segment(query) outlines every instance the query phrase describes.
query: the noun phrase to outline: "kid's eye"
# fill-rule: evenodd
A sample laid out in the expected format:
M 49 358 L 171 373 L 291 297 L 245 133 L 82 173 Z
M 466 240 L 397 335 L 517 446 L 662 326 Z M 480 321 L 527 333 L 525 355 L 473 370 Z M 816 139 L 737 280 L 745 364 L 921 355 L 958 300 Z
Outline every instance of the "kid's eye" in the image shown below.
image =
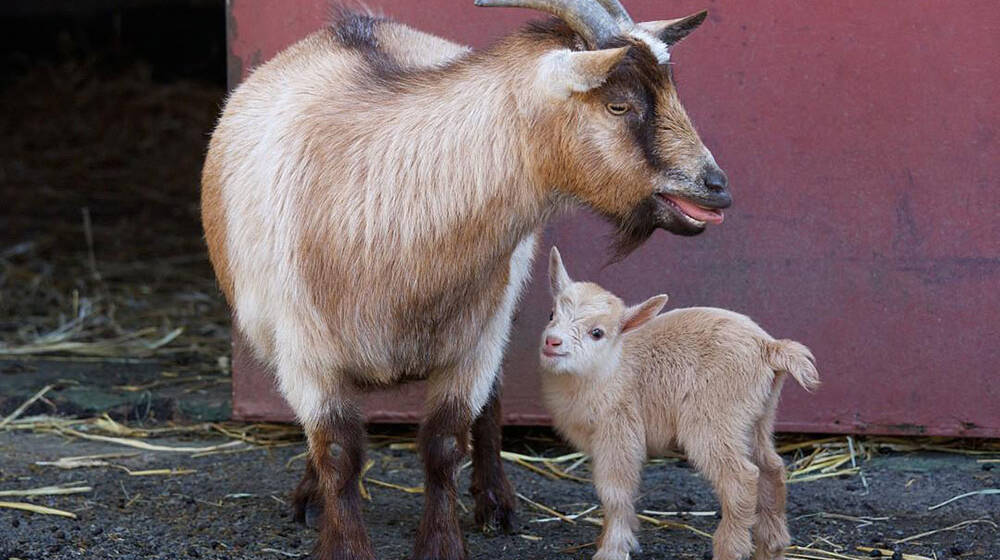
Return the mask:
M 595 340 L 599 340 L 603 338 L 605 333 L 602 329 L 598 328 L 594 328 L 594 329 L 590 331 L 590 336 Z
M 554 311 L 550 311 L 549 319 L 550 323 L 554 318 Z

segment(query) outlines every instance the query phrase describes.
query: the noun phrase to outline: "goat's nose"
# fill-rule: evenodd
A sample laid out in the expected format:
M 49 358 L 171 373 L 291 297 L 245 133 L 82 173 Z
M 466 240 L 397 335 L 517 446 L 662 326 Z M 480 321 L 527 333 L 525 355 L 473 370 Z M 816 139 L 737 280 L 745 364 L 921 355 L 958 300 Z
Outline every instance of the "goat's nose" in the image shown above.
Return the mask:
M 703 180 L 706 188 L 711 191 L 716 192 L 723 192 L 727 188 L 728 182 L 727 176 L 723 170 L 716 165 L 710 165 L 712 164 L 706 166 L 703 176 Z
M 545 339 L 545 343 L 546 347 L 556 347 L 561 346 L 562 342 L 561 338 L 549 335 Z

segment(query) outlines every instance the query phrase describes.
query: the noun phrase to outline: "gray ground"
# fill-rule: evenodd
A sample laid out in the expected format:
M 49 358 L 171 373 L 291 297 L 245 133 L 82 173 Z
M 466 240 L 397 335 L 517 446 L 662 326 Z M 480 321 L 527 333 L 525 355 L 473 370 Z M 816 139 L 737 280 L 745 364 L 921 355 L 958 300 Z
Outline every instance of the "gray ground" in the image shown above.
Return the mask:
M 307 555 L 316 533 L 291 521 L 287 500 L 304 464 L 291 458 L 304 450 L 302 442 L 271 448 L 244 447 L 242 452 L 192 457 L 190 453 L 143 451 L 111 443 L 74 439 L 37 430 L 0 430 L 0 491 L 81 482 L 93 488 L 87 493 L 29 498 L 0 496 L 0 500 L 29 502 L 75 513 L 76 520 L 0 508 L 0 559 L 139 558 L 287 558 Z M 861 465 L 870 489 L 866 491 L 858 475 L 791 484 L 788 512 L 796 543 L 865 557 L 855 546 L 894 547 L 892 541 L 971 520 L 981 521 L 910 541 L 898 547 L 905 553 L 941 558 L 1000 558 L 1000 495 L 977 495 L 929 512 L 928 507 L 963 493 L 1000 486 L 993 463 L 979 463 L 976 456 L 923 452 L 881 454 Z M 0 362 L 0 416 L 7 414 L 45 383 L 61 383 L 25 414 L 72 413 L 91 418 L 103 408 L 131 426 L 164 426 L 164 420 L 185 421 L 223 419 L 228 407 L 225 379 L 156 385 L 140 391 L 122 389 L 165 380 L 153 363 L 138 362 L 98 365 L 82 362 L 25 360 Z M 390 448 L 387 443 L 412 441 L 412 427 L 372 427 L 372 467 L 367 476 L 371 501 L 365 503 L 365 516 L 379 558 L 402 559 L 409 554 L 422 503 L 421 495 L 377 485 L 372 479 L 410 488 L 423 483 L 418 458 L 410 448 Z M 521 502 L 521 535 L 486 537 L 477 530 L 468 511 L 462 514 L 470 558 L 540 559 L 589 558 L 594 548 L 571 549 L 596 540 L 598 528 L 588 523 L 534 522 L 548 516 Z M 718 504 L 703 480 L 681 460 L 647 466 L 639 508 L 666 511 L 713 511 Z M 547 478 L 508 462 L 507 470 L 522 495 L 565 513 L 579 512 L 598 502 L 589 484 Z M 703 558 L 710 549 L 709 541 L 688 530 L 656 528 L 645 523 L 639 536 L 644 552 L 634 558 Z M 535 455 L 556 456 L 569 451 L 546 430 L 509 430 L 504 448 Z M 184 469 L 188 474 L 131 476 L 124 469 L 106 466 L 68 470 L 36 464 L 67 456 L 129 453 L 106 461 L 131 470 Z M 233 441 L 206 432 L 182 439 L 174 437 L 147 440 L 160 445 L 208 446 Z M 713 517 L 691 517 L 680 520 L 710 533 L 718 521 Z M 462 502 L 469 508 L 468 471 L 462 471 Z M 590 475 L 585 464 L 574 473 L 585 477 Z

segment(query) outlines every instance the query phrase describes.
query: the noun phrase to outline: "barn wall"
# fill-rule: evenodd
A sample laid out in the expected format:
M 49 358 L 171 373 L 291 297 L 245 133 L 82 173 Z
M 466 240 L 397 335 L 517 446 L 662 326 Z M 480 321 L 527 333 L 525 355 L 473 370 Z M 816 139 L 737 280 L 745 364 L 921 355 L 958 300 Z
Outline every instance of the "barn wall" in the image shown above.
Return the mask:
M 691 240 L 659 232 L 644 247 L 620 264 L 604 267 L 605 226 L 582 211 L 551 226 L 547 242 L 559 244 L 573 276 L 596 280 L 634 302 L 663 290 L 671 294 L 671 306 L 714 305 L 748 313 L 776 336 L 799 339 L 815 350 L 824 384 L 815 396 L 787 384 L 781 408 L 779 429 L 802 431 L 1000 436 L 1000 197 L 997 178 L 1000 77 L 994 56 L 1000 51 L 1000 12 L 993 1 L 769 1 L 707 0 L 625 1 L 636 20 L 678 17 L 708 6 L 712 13 L 704 27 L 675 49 L 676 74 L 682 98 L 706 142 L 730 176 L 735 203 L 723 225 Z M 231 0 L 229 16 L 231 84 L 300 36 L 324 24 L 327 0 Z M 483 47 L 532 14 L 521 10 L 475 8 L 470 0 L 369 0 L 367 4 L 397 19 L 457 41 Z M 535 370 L 537 337 L 550 309 L 540 257 L 533 284 L 521 306 L 506 363 L 506 421 L 531 424 L 548 422 L 539 404 Z M 237 347 L 234 415 L 246 419 L 290 419 L 269 378 Z M 419 386 L 370 398 L 368 411 L 372 420 L 409 421 L 420 415 Z

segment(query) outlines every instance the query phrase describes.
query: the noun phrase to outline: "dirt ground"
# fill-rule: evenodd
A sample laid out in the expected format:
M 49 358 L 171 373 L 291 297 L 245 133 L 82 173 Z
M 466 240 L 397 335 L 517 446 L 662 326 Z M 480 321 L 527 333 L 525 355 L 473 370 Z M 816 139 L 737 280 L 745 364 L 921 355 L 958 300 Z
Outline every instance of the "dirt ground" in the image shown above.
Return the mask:
M 294 426 L 229 422 L 230 378 L 221 372 L 192 374 L 169 358 L 165 359 L 0 358 L 0 420 L 12 414 L 46 386 L 48 390 L 0 430 L 0 501 L 26 502 L 76 514 L 73 519 L 0 507 L 0 560 L 80 558 L 274 558 L 306 556 L 317 534 L 291 521 L 287 496 L 302 472 L 303 433 Z M 932 558 L 1000 558 L 1000 494 L 972 495 L 931 511 L 927 508 L 963 494 L 1000 487 L 1000 444 L 973 440 L 866 438 L 855 440 L 860 472 L 830 462 L 847 460 L 847 455 L 815 455 L 846 444 L 844 436 L 781 435 L 786 461 L 807 476 L 828 477 L 791 483 L 788 512 L 796 544 L 865 558 L 857 546 L 874 547 Z M 407 558 L 421 509 L 422 470 L 413 448 L 414 426 L 371 426 L 371 467 L 364 480 L 372 499 L 365 503 L 365 515 L 379 559 Z M 583 518 L 600 518 L 596 509 L 574 523 L 552 520 L 553 516 L 522 500 L 520 535 L 487 537 L 474 528 L 470 511 L 461 513 L 471 558 L 588 558 L 596 536 L 599 528 Z M 639 509 L 666 512 L 716 512 L 719 506 L 707 485 L 682 459 L 652 461 L 645 470 Z M 517 491 L 528 499 L 570 516 L 598 505 L 588 482 L 551 477 L 511 462 L 504 463 Z M 711 543 L 691 529 L 658 527 L 646 522 L 639 537 L 645 552 L 635 558 L 704 558 Z M 533 457 L 559 457 L 571 452 L 549 429 L 507 428 L 504 449 Z M 91 488 L 86 492 L 49 496 L 4 496 L 4 492 L 76 484 Z M 714 514 L 659 517 L 710 533 L 718 521 Z M 145 450 L 122 445 L 139 441 L 157 446 L 199 448 L 226 445 L 207 454 Z M 104 465 L 66 469 L 50 464 L 63 458 L 98 455 Z M 471 508 L 467 468 L 461 472 L 462 504 Z M 586 461 L 571 473 L 582 479 L 590 478 Z M 809 470 L 808 462 L 832 464 L 830 469 Z M 120 437 L 123 441 L 93 441 L 94 437 Z M 915 534 L 954 528 L 914 539 Z M 568 470 L 571 461 L 556 464 Z
M 74 484 L 91 488 L 84 493 L 30 498 L 0 496 L 0 500 L 24 501 L 73 513 L 76 519 L 0 508 L 0 559 L 276 558 L 306 557 L 317 535 L 314 530 L 292 522 L 287 497 L 302 471 L 302 443 L 281 447 L 231 446 L 209 455 L 141 450 L 106 442 L 81 440 L 35 431 L 0 431 L 0 491 Z M 931 558 L 1000 558 L 998 495 L 980 495 L 964 498 L 930 512 L 928 508 L 960 494 L 998 486 L 997 471 L 974 456 L 942 453 L 883 453 L 861 464 L 867 490 L 859 474 L 791 484 L 788 511 L 794 543 L 865 558 L 856 546 L 878 547 Z M 372 500 L 365 502 L 365 517 L 379 559 L 407 559 L 421 509 L 422 495 L 403 491 L 422 485 L 419 459 L 409 445 L 408 427 L 372 427 L 371 467 L 364 480 Z M 488 537 L 477 530 L 468 511 L 461 513 L 470 558 L 539 559 L 589 558 L 594 549 L 583 545 L 594 542 L 600 528 L 588 522 L 542 521 L 553 517 L 522 500 L 520 535 Z M 669 460 L 646 467 L 639 510 L 715 512 L 719 505 L 702 479 L 682 460 Z M 567 480 L 553 480 L 509 462 L 506 468 L 519 494 L 568 515 L 596 506 L 596 496 L 588 483 Z M 710 541 L 686 528 L 657 528 L 644 522 L 639 537 L 644 550 L 634 558 L 709 558 Z M 570 452 L 545 430 L 508 430 L 504 448 L 550 457 Z M 162 446 L 204 447 L 232 443 L 232 439 L 216 437 L 147 439 Z M 40 463 L 91 455 L 108 455 L 105 466 L 66 469 Z M 715 515 L 667 517 L 708 533 L 718 524 Z M 470 509 L 467 468 L 461 473 L 462 503 Z M 573 472 L 580 477 L 590 476 L 585 463 Z M 914 535 L 950 527 L 954 529 L 911 539 Z

